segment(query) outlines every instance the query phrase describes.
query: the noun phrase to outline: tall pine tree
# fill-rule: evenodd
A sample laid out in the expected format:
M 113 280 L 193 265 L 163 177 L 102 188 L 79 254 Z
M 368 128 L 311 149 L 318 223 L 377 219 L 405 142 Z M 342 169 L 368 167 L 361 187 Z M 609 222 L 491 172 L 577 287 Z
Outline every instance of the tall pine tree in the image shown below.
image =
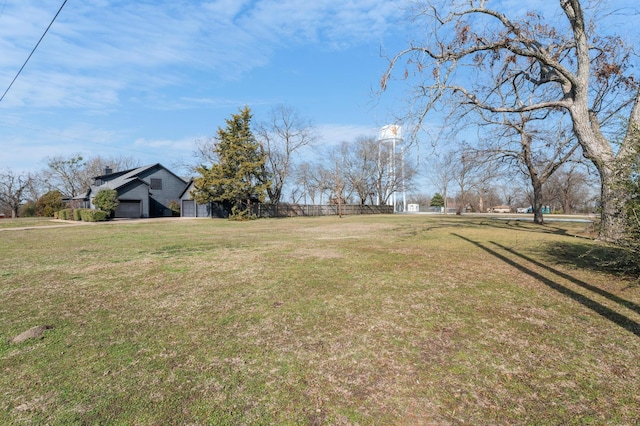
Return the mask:
M 249 108 L 245 106 L 238 114 L 233 114 L 231 118 L 226 120 L 226 128 L 218 128 L 216 140 L 213 146 L 213 157 L 218 160 L 209 166 L 201 165 L 195 169 L 201 176 L 195 179 L 192 194 L 197 203 L 202 204 L 210 202 L 220 203 L 230 214 L 241 215 L 246 213 L 250 207 L 252 200 L 264 201 L 269 182 L 265 182 L 263 172 L 266 156 L 261 146 L 257 141 L 251 131 L 250 126 L 252 115 Z

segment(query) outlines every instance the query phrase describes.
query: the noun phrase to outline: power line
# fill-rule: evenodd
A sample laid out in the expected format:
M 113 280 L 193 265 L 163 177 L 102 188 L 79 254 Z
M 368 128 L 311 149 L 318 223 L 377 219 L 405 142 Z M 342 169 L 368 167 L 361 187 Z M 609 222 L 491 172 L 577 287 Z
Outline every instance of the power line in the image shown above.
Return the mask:
M 53 24 L 65 5 L 68 0 L 64 0 L 58 11 L 55 15 L 50 23 L 38 41 L 25 61 L 3 94 L 0 98 L 0 103 L 2 101 L 18 77 L 27 64 L 31 57 L 33 55 L 50 28 Z

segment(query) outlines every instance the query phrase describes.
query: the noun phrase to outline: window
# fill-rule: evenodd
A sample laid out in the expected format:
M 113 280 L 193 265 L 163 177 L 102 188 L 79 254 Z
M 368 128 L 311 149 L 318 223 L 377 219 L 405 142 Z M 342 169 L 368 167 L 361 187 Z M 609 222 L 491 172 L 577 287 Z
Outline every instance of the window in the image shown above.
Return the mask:
M 152 190 L 162 190 L 162 179 L 155 178 L 151 178 L 150 181 L 150 186 Z

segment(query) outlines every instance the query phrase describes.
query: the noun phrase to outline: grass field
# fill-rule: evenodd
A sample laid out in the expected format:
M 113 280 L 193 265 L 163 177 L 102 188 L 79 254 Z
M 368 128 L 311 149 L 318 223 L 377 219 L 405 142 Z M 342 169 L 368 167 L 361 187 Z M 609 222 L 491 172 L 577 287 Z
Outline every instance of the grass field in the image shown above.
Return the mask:
M 9 219 L 4 219 L 0 220 L 0 230 L 6 229 L 19 228 L 24 228 L 41 227 L 45 226 L 47 227 L 55 225 L 58 226 L 69 225 L 74 224 L 74 222 L 64 221 L 53 221 L 52 218 L 42 218 L 35 217 L 31 218 Z
M 296 424 L 397 424 L 401 425 L 480 424 L 593 424 L 630 425 L 640 423 L 640 289 L 631 280 L 601 265 L 616 252 L 590 239 L 584 223 L 554 223 L 541 227 L 528 223 L 483 218 L 396 215 L 307 218 L 237 222 L 222 220 L 157 220 L 21 230 L 0 228 L 0 424 Z M 40 338 L 13 345 L 7 340 L 35 325 L 55 326 Z

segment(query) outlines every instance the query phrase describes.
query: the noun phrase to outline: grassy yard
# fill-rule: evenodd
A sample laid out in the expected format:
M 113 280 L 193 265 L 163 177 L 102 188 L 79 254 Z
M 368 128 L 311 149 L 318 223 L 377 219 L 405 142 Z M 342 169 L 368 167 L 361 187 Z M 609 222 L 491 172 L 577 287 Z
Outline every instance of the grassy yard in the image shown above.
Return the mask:
M 68 225 L 75 224 L 72 222 L 57 221 L 52 218 L 41 218 L 33 217 L 35 218 L 4 219 L 0 220 L 0 231 L 4 229 L 19 228 L 27 228 L 47 226 L 62 225 Z
M 532 424 L 638 424 L 640 420 L 640 290 L 630 279 L 600 266 L 614 252 L 588 238 L 585 223 L 552 223 L 541 228 L 529 223 L 482 218 L 394 215 L 282 219 L 239 223 L 222 220 L 168 220 L 0 231 L 0 424 L 363 424 Z M 35 325 L 54 325 L 42 338 L 12 345 L 7 340 Z

